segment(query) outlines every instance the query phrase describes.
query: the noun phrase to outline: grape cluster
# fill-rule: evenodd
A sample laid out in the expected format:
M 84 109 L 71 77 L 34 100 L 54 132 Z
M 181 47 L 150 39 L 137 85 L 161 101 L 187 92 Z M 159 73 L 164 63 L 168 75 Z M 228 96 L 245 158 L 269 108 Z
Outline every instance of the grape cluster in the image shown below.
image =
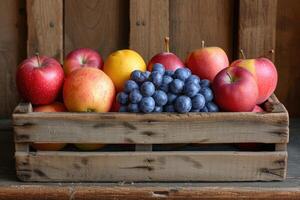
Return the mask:
M 210 87 L 210 81 L 205 79 L 201 80 L 198 76 L 192 75 L 190 70 L 187 68 L 179 68 L 175 71 L 166 70 L 162 64 L 157 63 L 153 65 L 152 73 L 148 71 L 144 72 L 137 70 L 133 71 L 129 80 L 124 84 L 124 91 L 117 94 L 117 102 L 121 105 L 119 111 L 122 112 L 141 112 L 145 113 L 156 112 L 177 112 L 181 113 L 194 112 L 215 112 L 220 111 L 218 107 L 213 101 L 213 93 Z

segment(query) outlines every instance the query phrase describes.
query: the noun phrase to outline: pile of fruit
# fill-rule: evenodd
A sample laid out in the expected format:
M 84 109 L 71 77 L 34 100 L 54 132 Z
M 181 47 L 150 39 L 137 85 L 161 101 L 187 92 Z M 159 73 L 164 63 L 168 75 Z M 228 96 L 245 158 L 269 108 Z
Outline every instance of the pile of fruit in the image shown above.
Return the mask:
M 260 105 L 264 103 L 275 90 L 277 83 L 277 72 L 273 63 L 268 58 L 240 59 L 230 64 L 226 54 L 220 47 L 205 47 L 203 41 L 202 48 L 192 51 L 185 60 L 185 64 L 173 53 L 169 52 L 168 38 L 166 38 L 166 52 L 159 53 L 152 58 L 147 65 L 141 56 L 133 50 L 119 50 L 110 54 L 104 63 L 98 52 L 87 48 L 83 48 L 72 51 L 66 57 L 62 66 L 56 59 L 48 57 L 36 55 L 23 61 L 19 66 L 16 79 L 19 92 L 23 100 L 30 102 L 34 105 L 34 112 L 106 112 L 113 111 L 143 113 L 176 112 L 180 113 L 195 112 L 216 112 L 220 111 L 241 112 L 264 112 Z M 95 146 L 100 147 L 100 143 Z

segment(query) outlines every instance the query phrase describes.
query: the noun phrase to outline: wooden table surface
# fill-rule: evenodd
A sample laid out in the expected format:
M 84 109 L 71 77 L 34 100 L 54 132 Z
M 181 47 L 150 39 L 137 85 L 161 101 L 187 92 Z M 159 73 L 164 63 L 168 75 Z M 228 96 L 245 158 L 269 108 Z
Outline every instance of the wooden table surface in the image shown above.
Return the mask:
M 131 199 L 189 199 L 300 199 L 300 119 L 291 119 L 290 126 L 290 142 L 288 146 L 289 155 L 288 164 L 288 172 L 287 179 L 282 182 L 204 182 L 152 183 L 41 183 L 26 183 L 20 182 L 16 179 L 14 171 L 13 145 L 12 143 L 13 139 L 11 121 L 3 119 L 0 122 L 0 200 L 21 199 L 53 199 L 57 200 L 62 199 L 124 199 L 122 200 Z

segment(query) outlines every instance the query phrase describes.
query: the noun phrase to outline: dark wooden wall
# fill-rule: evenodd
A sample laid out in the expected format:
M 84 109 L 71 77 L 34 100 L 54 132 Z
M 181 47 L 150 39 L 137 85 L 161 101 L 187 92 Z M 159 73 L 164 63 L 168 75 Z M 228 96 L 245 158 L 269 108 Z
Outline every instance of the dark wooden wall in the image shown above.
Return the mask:
M 147 61 L 154 54 L 163 50 L 163 37 L 169 35 L 171 39 L 171 50 L 184 59 L 189 51 L 201 47 L 201 41 L 205 39 L 207 46 L 220 46 L 226 51 L 231 61 L 239 56 L 238 49 L 243 48 L 248 57 L 254 57 L 264 55 L 276 61 L 276 65 L 279 73 L 279 84 L 276 92 L 279 98 L 287 107 L 292 116 L 300 116 L 300 104 L 298 100 L 300 96 L 300 55 L 300 30 L 299 26 L 300 16 L 300 6 L 298 0 L 147 0 L 53 0 L 49 1 L 37 0 L 1 0 L 0 6 L 0 118 L 9 117 L 18 100 L 15 82 L 15 71 L 19 62 L 36 51 L 56 58 L 61 61 L 66 54 L 77 47 L 89 47 L 99 50 L 105 59 L 110 52 L 124 48 L 131 48 L 138 51 Z M 271 49 L 275 49 L 275 54 L 268 53 Z

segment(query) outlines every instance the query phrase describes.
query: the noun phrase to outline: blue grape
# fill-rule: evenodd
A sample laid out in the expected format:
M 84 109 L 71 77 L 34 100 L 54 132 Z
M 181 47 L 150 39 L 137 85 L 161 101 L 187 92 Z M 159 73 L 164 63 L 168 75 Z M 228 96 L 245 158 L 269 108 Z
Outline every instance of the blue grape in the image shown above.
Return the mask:
M 208 102 L 206 105 L 206 106 L 208 110 L 208 112 L 218 112 L 219 110 L 218 106 L 214 103 L 212 102 Z
M 212 101 L 213 99 L 213 93 L 211 89 L 207 87 L 202 88 L 200 89 L 200 93 L 205 97 L 206 102 Z
M 119 92 L 117 95 L 116 99 L 118 100 L 116 101 L 122 105 L 124 105 L 128 103 L 128 95 L 124 92 Z
M 187 96 L 181 95 L 183 96 L 180 96 L 176 99 L 175 104 L 175 108 L 177 112 L 182 113 L 186 113 L 190 111 L 192 107 L 192 103 L 191 99 Z
M 183 91 L 185 95 L 189 96 L 190 97 L 194 97 L 200 90 L 200 85 L 198 84 L 196 84 L 192 82 L 189 82 L 185 83 Z
M 138 83 L 143 83 L 146 79 L 142 71 L 138 70 L 134 70 L 131 74 L 131 80 L 132 80 Z
M 167 94 L 163 91 L 162 90 L 158 90 L 152 95 L 154 96 L 152 96 L 157 106 L 163 106 L 168 102 L 168 98 Z
M 123 105 L 121 105 L 119 109 L 119 112 L 127 112 L 128 110 L 127 111 L 127 106 Z
M 140 90 L 141 94 L 146 97 L 148 96 L 152 96 L 153 95 L 155 91 L 155 87 L 153 83 L 148 81 L 145 82 L 141 85 Z
M 149 78 L 156 87 L 158 87 L 162 84 L 163 76 L 160 72 L 156 71 L 153 71 L 150 76 L 150 78 Z
M 127 80 L 125 83 L 124 87 L 124 91 L 127 93 L 131 93 L 130 92 L 136 89 L 139 89 L 139 87 L 137 83 L 135 81 L 131 80 Z
M 139 90 L 135 89 L 137 90 L 132 90 L 134 91 L 130 92 L 129 96 L 129 100 L 130 102 L 135 104 L 140 102 L 142 98 L 142 95 Z
M 200 109 L 195 109 L 193 108 L 189 111 L 192 112 L 200 112 Z
M 185 82 L 187 83 L 192 82 L 196 84 L 200 84 L 200 78 L 196 75 L 192 75 L 188 77 Z
M 179 79 L 183 81 L 184 81 L 191 75 L 191 71 L 189 69 L 185 68 L 178 68 L 174 73 L 174 78 Z
M 173 80 L 174 79 L 170 76 L 166 75 L 164 75 L 162 80 L 162 84 L 170 84 Z
M 174 71 L 170 70 L 165 70 L 165 74 L 163 75 L 172 76 L 174 75 Z
M 144 81 L 148 80 L 148 79 L 150 76 L 151 72 L 147 71 L 146 71 L 142 73 L 144 77 Z
M 198 94 L 192 98 L 192 108 L 194 109 L 198 109 L 198 110 L 202 109 L 205 105 L 205 98 L 202 94 Z
M 178 94 L 182 92 L 184 86 L 184 82 L 183 81 L 178 79 L 174 79 L 169 85 L 169 90 L 175 94 Z
M 168 98 L 168 102 L 166 103 L 171 104 L 176 100 L 177 97 L 178 96 L 172 93 L 169 93 L 167 94 Z
M 153 111 L 155 107 L 155 102 L 153 98 L 151 97 L 143 97 L 139 104 L 139 107 L 141 111 L 145 113 L 149 113 Z
M 208 109 L 205 105 L 201 110 L 200 108 L 200 112 L 208 112 Z
M 163 65 L 160 63 L 157 63 L 153 64 L 152 68 L 152 72 L 156 71 L 163 75 L 164 75 L 165 71 L 165 69 L 164 65 Z
M 159 113 L 163 111 L 163 107 L 157 106 L 156 105 L 153 111 L 154 112 Z
M 210 81 L 206 79 L 204 79 L 200 81 L 200 86 L 203 87 L 209 87 L 210 85 Z
M 127 108 L 129 112 L 134 112 L 135 113 L 139 112 L 139 108 L 138 104 L 132 103 L 128 104 L 128 107 Z
M 167 105 L 165 106 L 164 107 L 164 111 L 167 112 L 175 112 L 175 109 L 173 105 Z

